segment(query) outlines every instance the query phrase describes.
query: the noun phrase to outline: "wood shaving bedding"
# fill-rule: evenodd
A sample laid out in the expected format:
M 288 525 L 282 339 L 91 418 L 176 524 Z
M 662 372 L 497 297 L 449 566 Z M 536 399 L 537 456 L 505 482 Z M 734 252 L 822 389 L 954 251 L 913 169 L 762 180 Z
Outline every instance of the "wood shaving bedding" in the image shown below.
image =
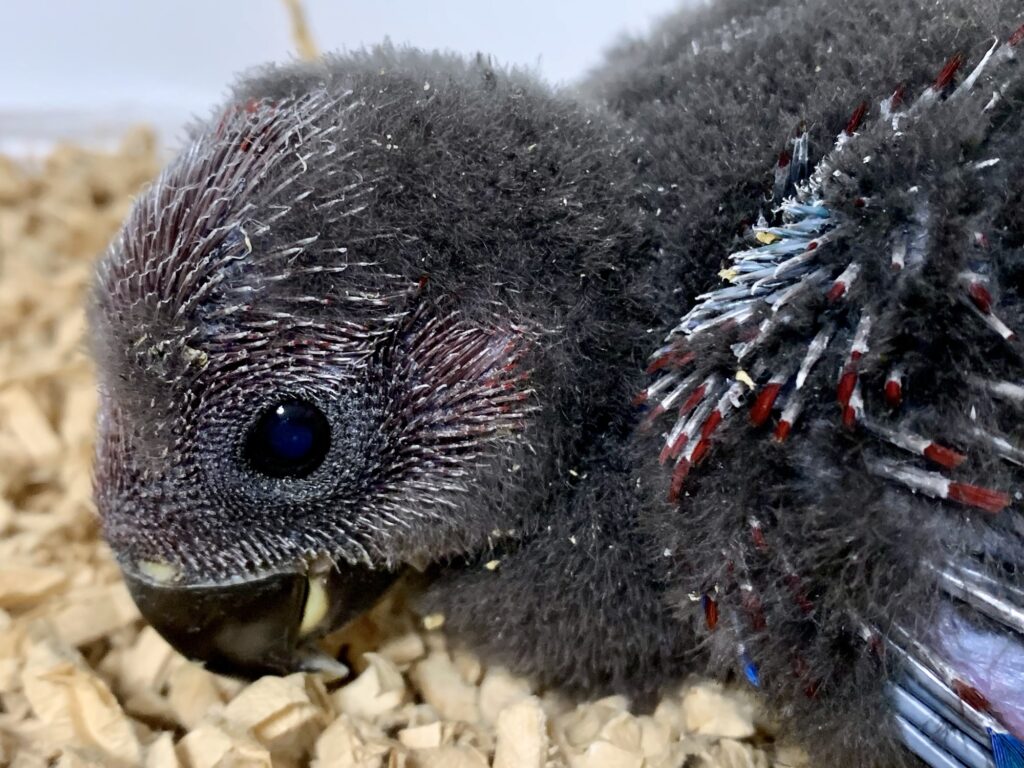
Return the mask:
M 141 130 L 127 137 L 117 153 L 104 154 L 64 145 L 32 168 L 0 156 L 0 766 L 196 768 L 311 765 L 317 768 L 670 768 L 674 766 L 783 766 L 803 763 L 798 754 L 758 749 L 754 705 L 738 693 L 703 683 L 667 697 L 651 715 L 634 716 L 621 696 L 577 705 L 447 645 L 441 616 L 415 617 L 395 593 L 342 637 L 355 677 L 330 690 L 316 674 L 267 677 L 247 685 L 209 672 L 177 655 L 139 616 L 99 535 L 89 480 L 95 399 L 91 366 L 85 353 L 83 300 L 92 263 L 127 212 L 133 195 L 159 168 L 152 134 Z

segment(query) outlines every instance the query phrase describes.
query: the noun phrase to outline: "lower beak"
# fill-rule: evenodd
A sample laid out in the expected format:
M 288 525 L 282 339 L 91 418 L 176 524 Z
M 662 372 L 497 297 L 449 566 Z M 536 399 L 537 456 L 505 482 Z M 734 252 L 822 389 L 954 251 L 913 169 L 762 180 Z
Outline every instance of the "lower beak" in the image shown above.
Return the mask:
M 140 573 L 125 570 L 126 583 L 144 618 L 176 649 L 191 660 L 202 661 L 212 672 L 250 678 L 268 674 L 286 674 L 297 671 L 325 671 L 343 674 L 345 667 L 316 648 L 316 639 L 348 622 L 369 608 L 394 581 L 396 573 L 343 565 L 319 572 L 286 571 L 235 582 L 187 585 L 154 579 Z

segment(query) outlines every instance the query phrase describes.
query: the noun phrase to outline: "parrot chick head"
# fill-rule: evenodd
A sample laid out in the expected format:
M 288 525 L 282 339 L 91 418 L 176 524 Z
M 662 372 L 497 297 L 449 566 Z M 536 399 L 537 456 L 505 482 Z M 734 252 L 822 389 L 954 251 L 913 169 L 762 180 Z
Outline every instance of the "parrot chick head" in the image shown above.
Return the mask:
M 621 161 L 585 110 L 563 105 L 530 81 L 450 59 L 388 50 L 269 71 L 243 82 L 225 108 L 194 130 L 187 145 L 139 200 L 98 269 L 90 314 L 101 392 L 95 494 L 107 537 L 145 616 L 179 649 L 216 669 L 253 675 L 321 665 L 309 641 L 367 608 L 402 569 L 462 554 L 516 529 L 588 430 L 585 420 L 607 418 L 584 369 L 569 364 L 575 343 L 618 344 L 601 296 L 615 294 L 614 281 L 595 289 L 581 281 L 580 270 L 602 269 L 624 238 L 607 205 L 582 205 L 617 192 L 591 172 Z M 591 329 L 559 342 L 573 325 Z

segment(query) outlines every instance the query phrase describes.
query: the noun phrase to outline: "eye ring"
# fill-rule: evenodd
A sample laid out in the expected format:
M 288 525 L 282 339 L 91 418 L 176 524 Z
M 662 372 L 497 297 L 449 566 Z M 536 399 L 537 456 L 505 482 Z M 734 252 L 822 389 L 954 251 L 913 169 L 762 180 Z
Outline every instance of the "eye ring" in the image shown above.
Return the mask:
M 321 409 L 306 400 L 296 399 L 280 400 L 263 412 L 251 426 L 245 438 L 244 454 L 249 467 L 257 473 L 274 478 L 303 478 L 313 473 L 323 462 L 331 448 L 331 430 L 329 421 Z

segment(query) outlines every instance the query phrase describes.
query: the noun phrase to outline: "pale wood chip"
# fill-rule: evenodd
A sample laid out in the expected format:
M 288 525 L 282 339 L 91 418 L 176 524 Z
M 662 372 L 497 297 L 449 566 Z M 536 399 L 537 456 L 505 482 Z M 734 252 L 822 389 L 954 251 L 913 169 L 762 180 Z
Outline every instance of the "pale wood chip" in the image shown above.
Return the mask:
M 9 610 L 23 608 L 37 604 L 61 588 L 68 579 L 64 570 L 56 568 L 38 568 L 26 566 L 7 565 L 0 567 L 0 608 Z
M 493 768 L 543 768 L 548 751 L 547 719 L 542 707 L 536 697 L 528 697 L 504 708 L 497 718 L 496 731 L 496 744 Z
M 363 658 L 369 665 L 354 681 L 341 688 L 333 694 L 332 698 L 338 710 L 350 715 L 369 719 L 395 709 L 403 703 L 407 696 L 404 678 L 391 661 L 375 653 L 366 653 Z
M 660 724 L 668 729 L 669 739 L 673 741 L 679 738 L 682 730 L 685 726 L 681 700 L 675 696 L 668 696 L 658 703 L 653 714 L 653 719 Z
M 54 463 L 60 455 L 62 448 L 61 443 L 49 421 L 40 408 L 35 398 L 23 387 L 15 386 L 0 392 L 0 420 L 19 442 L 25 454 L 33 464 L 46 465 Z
M 67 749 L 62 752 L 56 763 L 55 768 L 104 768 L 103 763 L 101 758 L 91 758 L 76 751 L 71 749 Z
M 774 768 L 806 768 L 809 764 L 809 758 L 807 754 L 801 747 L 790 744 L 784 744 L 777 747 L 774 753 L 774 757 L 773 764 Z
M 146 748 L 144 763 L 144 768 L 181 768 L 181 763 L 178 757 L 171 732 L 163 732 L 150 744 Z
M 380 768 L 391 749 L 382 736 L 367 739 L 365 734 L 361 734 L 348 715 L 342 714 L 325 729 L 317 741 L 315 749 L 315 758 L 312 763 L 313 768 Z
M 409 755 L 407 765 L 411 768 L 488 768 L 487 758 L 478 750 L 469 746 L 443 746 L 431 749 L 415 750 Z
M 426 653 L 426 647 L 422 638 L 419 634 L 412 632 L 407 632 L 395 638 L 389 639 L 382 644 L 376 653 L 387 659 L 398 667 L 402 668 L 423 657 Z
M 468 684 L 474 686 L 479 684 L 483 675 L 483 665 L 478 656 L 461 648 L 452 651 L 451 656 L 453 664 L 458 671 L 463 680 Z
M 52 620 L 61 639 L 70 645 L 80 646 L 98 639 L 133 623 L 141 618 L 136 606 L 123 582 L 74 590 L 68 593 L 65 606 L 53 616 Z
M 177 745 L 177 755 L 184 768 L 243 768 L 274 768 L 271 756 L 269 751 L 251 739 L 237 734 L 230 734 L 222 728 L 209 724 L 204 724 L 186 734 Z
M 0 694 L 12 692 L 20 688 L 20 674 L 22 666 L 22 660 L 18 658 L 0 657 Z
M 582 754 L 570 757 L 569 762 L 570 768 L 643 768 L 644 759 L 643 755 L 627 750 L 605 741 L 595 741 L 589 745 Z
M 719 688 L 707 684 L 690 689 L 684 696 L 682 704 L 683 715 L 686 729 L 690 732 L 702 735 L 736 739 L 748 738 L 754 734 L 753 705 L 734 695 L 728 695 Z
M 424 629 L 431 631 L 441 629 L 444 625 L 446 620 L 444 614 L 440 613 L 432 613 L 423 617 L 422 622 Z
M 443 741 L 443 730 L 441 722 L 437 721 L 432 723 L 403 729 L 398 734 L 398 740 L 405 746 L 411 749 L 424 749 L 440 747 Z
M 140 760 L 140 746 L 130 722 L 106 684 L 92 673 L 69 662 L 60 662 L 48 669 L 28 668 L 22 676 L 23 688 L 35 715 L 48 726 L 48 736 L 57 743 L 71 747 L 93 748 L 101 752 L 112 765 L 135 766 Z
M 649 759 L 661 757 L 668 753 L 673 738 L 669 727 L 663 723 L 650 716 L 639 716 L 637 721 L 641 729 L 641 750 L 645 757 Z
M 491 724 L 497 723 L 499 714 L 510 705 L 531 695 L 532 691 L 528 681 L 514 676 L 504 667 L 496 666 L 487 669 L 480 684 L 479 693 L 479 705 L 481 716 L 484 722 Z
M 179 723 L 190 729 L 199 725 L 209 713 L 219 711 L 223 703 L 222 695 L 214 675 L 197 664 L 188 663 L 175 668 L 169 676 L 167 697 L 170 705 L 176 716 Z
M 599 731 L 599 738 L 631 753 L 642 754 L 642 729 L 636 718 L 628 712 L 622 712 L 607 721 Z
M 278 759 L 299 760 L 312 753 L 315 742 L 327 723 L 329 704 L 321 682 L 311 675 L 295 674 L 283 678 L 270 676 L 261 678 L 241 691 L 223 710 L 223 720 L 250 733 Z
M 14 507 L 4 498 L 0 495 L 0 535 L 3 535 L 9 531 L 13 524 L 15 515 Z
M 626 710 L 627 702 L 623 697 L 609 697 L 595 702 L 581 704 L 573 710 L 555 720 L 555 732 L 571 747 L 582 748 L 598 738 L 605 724 Z
M 415 665 L 410 672 L 410 676 L 425 700 L 430 704 L 446 719 L 476 723 L 480 718 L 477 700 L 478 690 L 474 687 L 469 685 L 462 679 L 449 656 L 442 653 L 433 653 Z
M 131 693 L 148 692 L 158 692 L 168 678 L 173 667 L 186 663 L 160 635 L 152 627 L 146 626 L 140 631 L 132 645 L 122 653 L 116 673 L 121 690 Z

